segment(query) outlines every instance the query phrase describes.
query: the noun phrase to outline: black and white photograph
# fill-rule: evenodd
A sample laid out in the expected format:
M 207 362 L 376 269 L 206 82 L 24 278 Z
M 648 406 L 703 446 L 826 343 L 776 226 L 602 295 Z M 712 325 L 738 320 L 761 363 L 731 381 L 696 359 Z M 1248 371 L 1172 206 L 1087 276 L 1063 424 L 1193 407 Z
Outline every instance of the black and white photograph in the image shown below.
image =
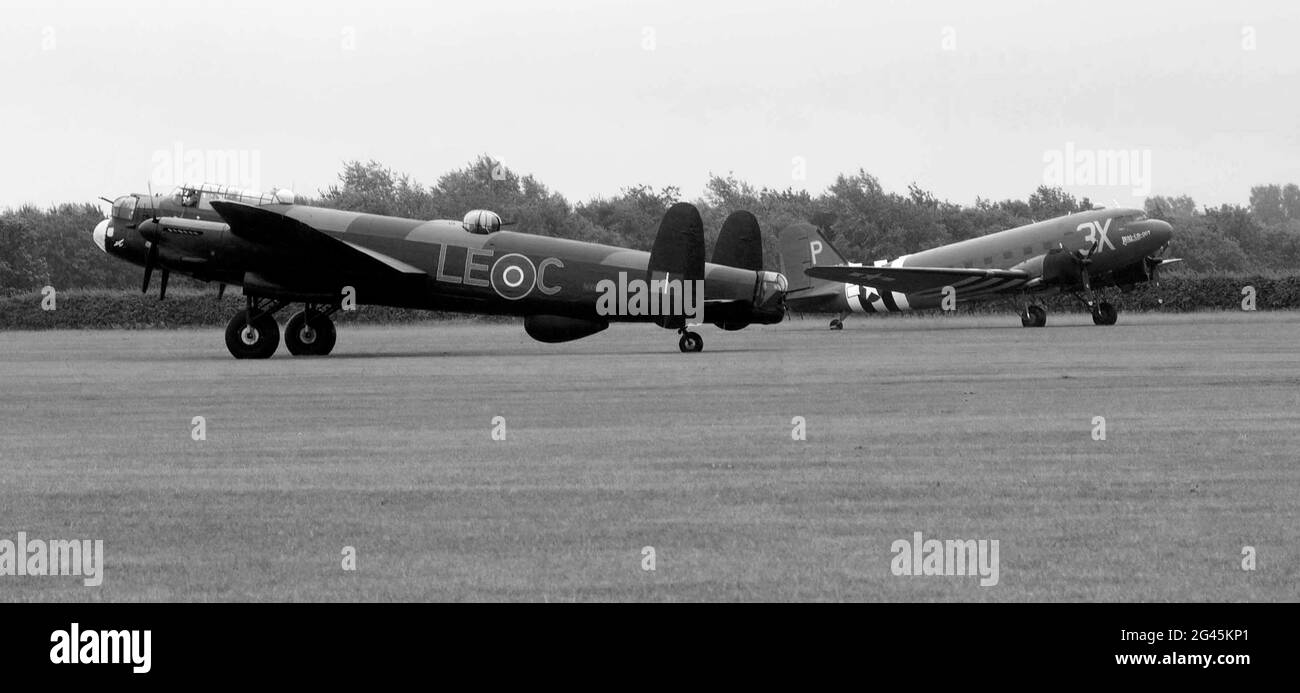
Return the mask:
M 183 642 L 142 616 L 229 619 L 216 604 L 271 622 L 291 604 L 327 619 L 346 603 L 374 609 L 487 604 L 854 604 L 900 623 L 920 612 L 987 624 L 1027 617 L 1025 605 L 1127 608 L 1082 639 L 1098 669 L 1252 670 L 1252 653 L 1282 635 L 1250 627 L 1261 609 L 1300 601 L 1300 4 L 1288 0 L 1104 2 L 713 1 L 5 0 L 0 14 L 0 601 L 10 608 L 16 666 L 138 680 L 177 669 Z M 1243 608 L 1170 621 L 1139 610 L 1157 604 Z M 335 646 L 369 637 L 343 628 Z

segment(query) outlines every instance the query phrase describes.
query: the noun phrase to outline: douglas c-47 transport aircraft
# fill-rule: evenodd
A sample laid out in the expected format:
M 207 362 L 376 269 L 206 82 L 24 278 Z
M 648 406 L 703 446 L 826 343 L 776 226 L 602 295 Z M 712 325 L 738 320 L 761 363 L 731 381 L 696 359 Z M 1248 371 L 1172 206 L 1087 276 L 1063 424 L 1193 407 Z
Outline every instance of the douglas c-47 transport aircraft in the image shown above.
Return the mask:
M 1023 297 L 1022 326 L 1039 327 L 1046 325 L 1046 310 L 1028 297 L 1032 294 L 1047 291 L 1070 293 L 1091 309 L 1095 325 L 1113 325 L 1117 319 L 1117 308 L 1098 297 L 1098 290 L 1110 286 L 1129 287 L 1137 283 L 1157 279 L 1159 268 L 1180 261 L 1161 257 L 1173 235 L 1168 222 L 1148 218 L 1142 210 L 1121 208 L 1085 211 L 982 236 L 866 266 L 845 261 L 816 226 L 801 223 L 784 229 L 780 237 L 782 261 L 791 286 L 785 302 L 792 312 L 837 313 L 829 327 L 841 330 L 843 319 L 852 312 L 877 313 L 946 307 L 944 301 L 959 302 Z

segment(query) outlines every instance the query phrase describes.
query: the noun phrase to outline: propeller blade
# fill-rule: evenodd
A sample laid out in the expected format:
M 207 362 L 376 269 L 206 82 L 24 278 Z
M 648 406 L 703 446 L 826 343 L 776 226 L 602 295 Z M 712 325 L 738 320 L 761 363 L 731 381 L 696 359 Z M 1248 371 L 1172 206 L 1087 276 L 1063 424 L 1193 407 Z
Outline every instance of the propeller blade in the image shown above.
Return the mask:
M 145 269 L 142 286 L 142 293 L 147 293 L 149 286 L 154 266 L 156 265 L 158 256 L 158 248 L 157 244 L 150 244 L 150 249 L 146 259 Z
M 1162 264 L 1162 260 L 1156 256 L 1148 256 L 1144 258 L 1144 263 L 1149 279 L 1155 280 L 1158 274 L 1158 270 Z
M 222 299 L 226 288 L 226 283 L 219 283 L 219 289 L 218 287 L 217 297 L 219 301 Z
M 157 223 L 159 218 L 157 201 L 152 191 L 152 185 L 151 180 L 148 183 L 148 189 L 150 204 L 150 215 L 153 222 Z
M 163 267 L 160 282 L 160 290 L 159 301 L 164 300 L 166 292 L 170 271 L 165 267 Z

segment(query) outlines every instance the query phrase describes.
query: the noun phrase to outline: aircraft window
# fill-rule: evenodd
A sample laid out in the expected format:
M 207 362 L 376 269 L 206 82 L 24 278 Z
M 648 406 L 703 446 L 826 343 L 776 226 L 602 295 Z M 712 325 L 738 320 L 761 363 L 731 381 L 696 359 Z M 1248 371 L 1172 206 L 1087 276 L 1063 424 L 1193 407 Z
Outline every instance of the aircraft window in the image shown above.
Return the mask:
M 993 265 L 993 257 L 991 256 L 986 256 L 984 259 L 984 265 L 989 266 Z
M 974 264 L 972 260 L 967 260 L 963 262 L 963 266 L 966 268 L 973 268 Z
M 1011 259 L 1013 256 L 1013 252 L 1009 250 L 1005 251 L 1003 255 L 1004 259 Z
M 129 196 L 125 196 L 118 199 L 113 206 L 113 216 L 120 219 L 129 220 L 132 218 L 136 204 L 136 198 Z
M 1042 246 L 1044 250 L 1050 250 L 1051 248 L 1051 243 L 1046 241 L 1042 243 Z
M 1033 251 L 1033 246 L 1025 246 L 1023 249 L 1023 253 L 1026 257 L 1032 255 Z

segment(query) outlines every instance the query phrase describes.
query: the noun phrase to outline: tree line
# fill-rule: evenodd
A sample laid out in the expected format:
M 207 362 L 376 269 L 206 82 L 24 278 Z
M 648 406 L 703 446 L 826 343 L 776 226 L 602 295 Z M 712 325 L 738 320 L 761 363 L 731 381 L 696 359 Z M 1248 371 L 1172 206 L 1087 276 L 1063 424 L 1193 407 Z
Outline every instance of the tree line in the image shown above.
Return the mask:
M 862 170 L 840 176 L 817 196 L 805 190 L 758 188 L 732 175 L 711 175 L 701 199 L 689 200 L 701 210 L 709 249 L 726 215 L 741 208 L 755 213 L 764 232 L 764 256 L 768 269 L 778 270 L 777 232 L 789 224 L 806 221 L 822 227 L 845 256 L 858 262 L 884 259 L 1095 207 L 1087 197 L 1078 198 L 1058 188 L 1040 186 L 1025 199 L 995 201 L 979 198 L 971 206 L 941 200 L 913 183 L 905 193 L 886 192 L 875 177 Z M 459 219 L 470 209 L 490 209 L 500 214 L 517 231 L 650 250 L 663 211 L 683 198 L 679 188 L 635 185 L 622 188 L 618 195 L 572 203 L 531 175 L 521 175 L 484 155 L 466 166 L 445 174 L 428 186 L 376 162 L 346 161 L 336 182 L 309 203 L 339 209 L 420 219 Z M 1149 196 L 1144 205 L 1149 215 L 1169 221 L 1176 231 L 1170 255 L 1185 258 L 1187 269 L 1202 273 L 1293 272 L 1300 263 L 1300 189 L 1294 184 L 1253 186 L 1247 206 L 1198 207 L 1189 196 Z M 58 288 L 127 288 L 140 285 L 140 269 L 105 256 L 90 240 L 90 232 L 106 211 L 94 203 L 67 203 L 44 209 L 29 205 L 0 211 L 0 290 L 30 291 L 48 285 Z

